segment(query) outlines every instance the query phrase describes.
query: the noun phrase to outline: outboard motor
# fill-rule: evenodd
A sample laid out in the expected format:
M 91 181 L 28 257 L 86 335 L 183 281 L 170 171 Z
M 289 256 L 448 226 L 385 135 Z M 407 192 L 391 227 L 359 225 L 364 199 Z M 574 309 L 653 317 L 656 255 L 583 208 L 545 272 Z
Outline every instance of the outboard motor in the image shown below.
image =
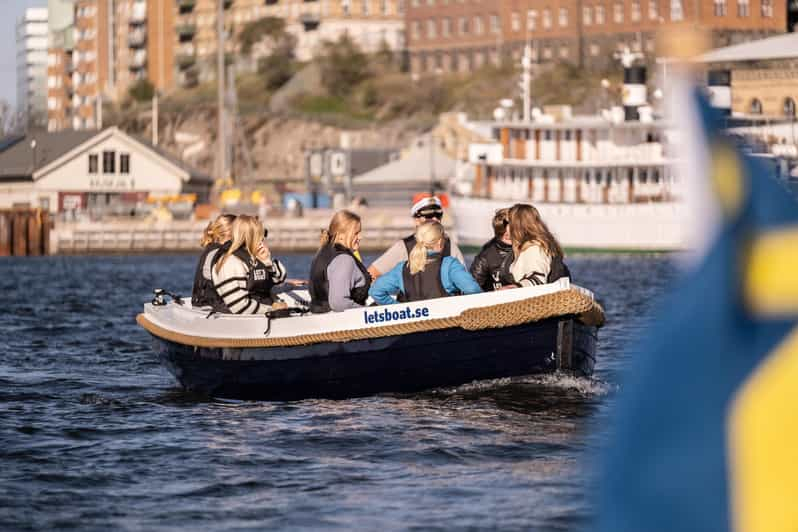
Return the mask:
M 724 116 L 731 116 L 731 72 L 728 70 L 710 70 L 707 74 L 707 87 L 710 105 L 717 110 Z
M 636 121 L 640 119 L 638 108 L 645 105 L 647 101 L 646 72 L 646 67 L 641 65 L 624 65 L 624 76 L 623 95 L 622 102 L 624 110 L 624 117 L 625 121 Z

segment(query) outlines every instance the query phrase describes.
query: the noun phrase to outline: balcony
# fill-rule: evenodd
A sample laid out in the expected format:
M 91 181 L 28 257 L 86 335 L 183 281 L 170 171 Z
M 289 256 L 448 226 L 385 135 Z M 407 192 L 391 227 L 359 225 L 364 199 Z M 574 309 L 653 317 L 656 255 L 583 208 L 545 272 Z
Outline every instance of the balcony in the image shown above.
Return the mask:
M 179 14 L 183 15 L 192 13 L 194 9 L 196 4 L 196 0 L 178 0 Z
M 189 55 L 180 55 L 176 57 L 176 62 L 180 70 L 184 71 L 190 68 L 196 64 L 196 57 L 193 55 Z
M 132 71 L 137 71 L 142 69 L 146 67 L 147 61 L 147 54 L 145 50 L 138 50 L 132 57 L 128 68 Z
M 181 43 L 191 41 L 196 33 L 196 26 L 193 24 L 186 24 L 179 27 L 178 30 L 179 40 Z
M 133 49 L 142 48 L 146 43 L 146 32 L 142 29 L 137 29 L 129 33 L 128 43 L 130 48 L 135 48 Z

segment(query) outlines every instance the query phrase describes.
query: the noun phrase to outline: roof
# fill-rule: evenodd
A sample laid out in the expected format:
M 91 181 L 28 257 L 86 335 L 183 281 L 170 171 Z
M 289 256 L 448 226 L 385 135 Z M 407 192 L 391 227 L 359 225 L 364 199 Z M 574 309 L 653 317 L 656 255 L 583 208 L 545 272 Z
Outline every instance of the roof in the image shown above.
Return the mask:
M 25 135 L 18 135 L 0 140 L 0 179 L 31 179 L 33 172 L 52 162 L 88 140 L 98 132 L 96 131 L 76 131 L 68 130 L 60 132 L 30 132 Z M 35 149 L 32 146 L 32 140 L 36 141 Z
M 0 139 L 0 180 L 9 181 L 14 180 L 23 181 L 32 179 L 35 172 L 47 166 L 96 136 L 108 132 L 109 127 L 101 131 L 95 130 L 66 130 L 58 132 L 52 132 L 36 131 L 21 135 L 12 136 Z M 162 149 L 155 146 L 137 137 L 123 133 L 145 147 L 151 150 L 188 174 L 190 181 L 212 183 L 212 178 L 192 168 L 181 160 Z M 34 139 L 36 142 L 35 149 L 31 146 Z
M 449 157 L 441 148 L 436 146 L 432 155 L 426 139 L 422 139 L 413 144 L 407 152 L 400 159 L 378 167 L 368 172 L 353 177 L 353 185 L 386 184 L 412 184 L 422 182 L 427 183 L 430 179 L 430 169 L 433 158 L 436 179 L 447 179 L 454 176 L 456 164 L 455 160 Z
M 798 58 L 798 33 L 789 33 L 768 38 L 734 45 L 716 49 L 694 58 L 696 62 L 711 63 L 726 62 L 789 59 Z

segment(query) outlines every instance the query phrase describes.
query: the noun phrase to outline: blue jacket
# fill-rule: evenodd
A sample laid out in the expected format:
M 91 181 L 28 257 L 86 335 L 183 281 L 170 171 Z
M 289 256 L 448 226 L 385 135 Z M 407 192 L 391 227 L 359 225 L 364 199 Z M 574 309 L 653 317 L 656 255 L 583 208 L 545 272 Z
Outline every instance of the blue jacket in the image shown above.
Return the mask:
M 449 256 L 443 258 L 441 266 L 441 283 L 448 294 L 474 294 L 482 291 L 471 275 L 459 261 L 453 257 Z M 395 295 L 405 290 L 402 271 L 407 261 L 403 261 L 387 273 L 379 277 L 373 284 L 368 294 L 380 305 L 392 304 L 396 302 L 391 296 Z

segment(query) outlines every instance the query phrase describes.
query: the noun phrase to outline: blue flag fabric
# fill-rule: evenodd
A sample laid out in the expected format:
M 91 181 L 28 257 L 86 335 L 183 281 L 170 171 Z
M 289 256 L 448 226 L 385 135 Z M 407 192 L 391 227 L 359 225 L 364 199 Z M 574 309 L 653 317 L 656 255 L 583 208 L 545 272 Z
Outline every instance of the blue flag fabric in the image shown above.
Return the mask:
M 619 394 L 613 428 L 598 483 L 598 530 L 603 532 L 710 531 L 740 530 L 755 531 L 798 530 L 798 430 L 798 334 L 794 334 L 798 316 L 798 205 L 766 164 L 747 155 L 722 133 L 714 112 L 697 93 L 695 97 L 709 154 L 711 179 L 724 215 L 717 237 L 696 269 L 676 284 L 659 311 L 650 331 L 634 351 L 633 363 Z

